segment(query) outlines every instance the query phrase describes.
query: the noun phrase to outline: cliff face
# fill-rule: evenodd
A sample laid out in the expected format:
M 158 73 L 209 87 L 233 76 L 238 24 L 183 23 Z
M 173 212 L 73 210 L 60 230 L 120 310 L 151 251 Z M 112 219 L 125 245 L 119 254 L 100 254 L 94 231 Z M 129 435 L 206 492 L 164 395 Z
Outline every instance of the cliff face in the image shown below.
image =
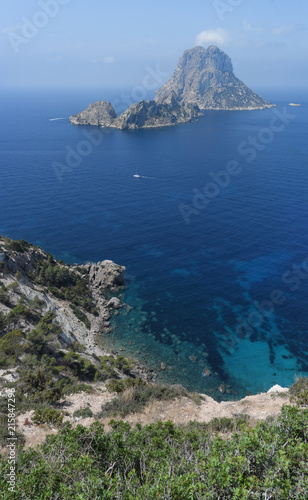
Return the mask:
M 269 108 L 273 105 L 252 91 L 234 75 L 231 58 L 215 46 L 210 46 L 207 50 L 202 47 L 195 47 L 184 52 L 172 77 L 163 87 L 156 92 L 155 100 L 140 102 L 132 105 L 118 117 L 110 103 L 103 101 L 91 104 L 88 108 L 80 113 L 70 117 L 71 124 L 79 125 L 91 125 L 123 129 L 132 129 L 167 126 L 193 121 L 203 114 L 201 110 L 209 109 L 234 110 L 248 110 Z
M 196 104 L 202 109 L 259 109 L 271 107 L 271 104 L 251 90 L 234 75 L 232 63 L 230 57 L 215 46 L 210 46 L 207 50 L 202 47 L 197 47 L 184 52 L 172 77 L 163 87 L 156 92 L 155 100 L 159 103 L 163 102 L 173 92 L 180 103 L 191 103 Z
M 110 127 L 113 123 L 117 116 L 116 112 L 110 103 L 105 101 L 100 101 L 95 103 L 90 104 L 88 108 L 80 113 L 70 117 L 70 122 L 76 125 L 89 125 L 104 127 Z
M 142 101 L 129 107 L 129 108 L 116 119 L 113 125 L 120 129 L 135 128 L 157 127 L 173 125 L 180 123 L 189 122 L 202 115 L 198 107 L 193 104 L 185 104 L 181 105 L 175 98 L 174 94 L 172 92 L 163 103 L 158 103 L 153 100 L 151 101 Z
M 0 299 L 0 311 L 7 316 L 23 296 L 27 304 L 34 299 L 42 301 L 42 312 L 52 311 L 55 315 L 55 321 L 61 329 L 60 339 L 63 345 L 69 345 L 76 341 L 86 346 L 86 352 L 90 355 L 94 354 L 99 355 L 104 354 L 98 344 L 99 336 L 110 333 L 110 312 L 113 307 L 109 298 L 105 299 L 105 293 L 108 289 L 108 294 L 115 292 L 124 284 L 125 267 L 116 264 L 108 260 L 94 264 L 88 264 L 84 266 L 69 266 L 56 261 L 41 249 L 32 245 L 24 243 L 25 246 L 16 242 L 0 237 L 0 287 L 5 286 L 7 298 L 3 303 Z M 70 288 L 84 280 L 85 284 L 83 294 L 88 292 L 88 302 L 92 301 L 92 306 L 85 309 L 81 308 L 85 321 L 80 321 L 70 306 L 70 301 L 61 296 L 61 287 L 49 286 L 48 281 L 52 273 L 55 275 L 61 273 L 68 283 Z M 21 325 L 23 330 L 28 331 L 34 326 L 23 317 Z M 90 310 L 96 308 L 95 314 Z M 52 289 L 57 293 L 52 293 Z M 15 327 L 19 327 L 18 323 Z

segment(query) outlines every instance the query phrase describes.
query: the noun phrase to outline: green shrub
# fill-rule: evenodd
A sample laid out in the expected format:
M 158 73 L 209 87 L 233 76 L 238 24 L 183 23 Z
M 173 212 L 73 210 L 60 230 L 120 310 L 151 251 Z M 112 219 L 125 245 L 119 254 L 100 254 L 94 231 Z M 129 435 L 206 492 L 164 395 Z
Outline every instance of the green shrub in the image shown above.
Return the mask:
M 100 415 L 103 419 L 105 417 L 118 415 L 124 417 L 131 413 L 141 412 L 150 401 L 159 400 L 171 400 L 188 395 L 187 391 L 181 386 L 170 386 L 148 385 L 143 383 L 140 379 L 135 379 L 141 381 L 136 383 L 136 385 L 132 384 L 132 392 L 128 398 L 125 394 L 121 394 L 125 388 L 130 387 L 126 381 L 127 387 L 125 387 L 125 381 L 111 381 L 111 386 L 120 393 L 119 398 L 106 403 L 107 404 L 102 405 L 102 411 Z M 124 382 L 124 389 L 121 383 Z M 114 383 L 112 382 L 120 382 L 120 384 Z M 128 380 L 135 380 L 133 379 L 125 379 Z
M 106 387 L 109 392 L 115 392 L 119 394 L 124 392 L 127 388 L 133 387 L 133 388 L 137 387 L 146 386 L 146 382 L 139 378 L 134 379 L 132 378 L 125 378 L 127 379 L 123 379 L 119 380 L 113 379 L 106 383 Z
M 51 371 L 49 371 L 40 366 L 34 370 L 20 369 L 20 377 L 18 389 L 18 394 L 22 402 L 26 393 L 28 397 L 26 401 L 31 406 L 31 402 L 36 403 L 42 402 L 53 403 L 57 401 L 60 396 L 60 392 L 54 383 Z
M 291 396 L 290 399 L 291 402 L 294 402 L 300 405 L 308 405 L 308 379 L 307 377 L 303 377 L 299 379 L 290 387 L 289 391 Z
M 9 292 L 7 288 L 1 283 L 0 284 L 0 302 L 8 307 L 11 307 L 11 301 L 9 296 Z
M 7 315 L 5 319 L 5 321 L 7 326 L 12 325 L 16 325 L 20 320 L 29 318 L 32 316 L 30 311 L 26 305 L 25 304 L 24 298 L 21 298 L 18 303 Z
M 64 357 L 63 360 L 64 364 L 71 369 L 74 375 L 80 378 L 84 378 L 88 380 L 93 381 L 95 377 L 97 369 L 90 360 L 83 358 L 77 353 L 73 351 L 69 351 Z
M 22 253 L 28 250 L 32 245 L 30 244 L 26 241 L 22 239 L 16 241 L 12 240 L 9 244 L 9 249 L 16 252 Z
M 124 373 L 129 374 L 134 362 L 128 359 L 121 355 L 117 356 L 117 357 L 105 355 L 106 356 L 99 356 L 99 358 L 105 378 L 118 378 L 118 376 L 114 369 L 115 368 Z
M 0 340 L 0 353 L 5 355 L 11 357 L 16 360 L 24 350 L 22 345 L 23 335 L 20 330 L 14 330 L 4 335 Z
M 85 313 L 80 310 L 79 308 L 72 304 L 70 304 L 70 307 L 75 315 L 80 321 L 84 323 L 87 328 L 90 329 L 91 327 L 90 321 L 89 320 Z
M 56 435 L 49 435 L 42 446 L 20 452 L 16 477 L 16 492 L 10 494 L 7 473 L 9 462 L 0 454 L 0 492 L 5 500 L 40 499 L 59 499 L 63 500 L 95 498 L 133 500 L 152 500 L 156 499 L 193 500 L 219 499 L 232 500 L 274 499 L 284 500 L 291 499 L 304 500 L 308 498 L 307 460 L 308 452 L 308 410 L 296 407 L 284 406 L 280 417 L 274 422 L 260 422 L 253 428 L 244 427 L 230 436 L 221 437 L 210 433 L 207 424 L 194 422 L 178 427 L 171 422 L 157 422 L 143 427 L 139 424 L 132 428 L 128 423 L 110 421 L 111 430 L 106 433 L 102 424 L 96 421 L 89 429 L 79 425 L 75 428 L 66 423 Z
M 5 331 L 6 323 L 5 319 L 5 315 L 1 312 L 0 313 L 0 335 Z
M 55 315 L 53 312 L 49 311 L 41 318 L 39 322 L 35 328 L 29 332 L 26 338 L 28 342 L 27 350 L 31 353 L 36 353 L 40 355 L 47 349 L 48 345 L 54 338 L 56 336 L 58 337 L 61 331 L 57 324 L 53 323 Z
M 92 385 L 87 384 L 78 382 L 78 379 L 71 377 L 65 377 L 55 382 L 55 386 L 63 396 L 68 395 L 74 394 L 82 392 L 89 393 L 93 393 L 93 389 Z
M 51 255 L 48 255 L 47 260 L 41 260 L 36 263 L 36 268 L 32 278 L 37 283 L 46 286 L 52 294 L 61 299 L 71 301 L 77 306 L 84 308 L 88 313 L 97 314 L 97 311 L 94 305 L 92 293 L 88 286 L 88 276 L 81 276 L 72 270 L 68 265 L 64 265 L 56 262 Z
M 47 408 L 40 408 L 36 409 L 33 417 L 32 418 L 33 423 L 37 424 L 47 423 L 45 424 L 53 425 L 59 428 L 62 424 L 63 418 L 63 414 L 59 410 L 49 407 Z
M 221 433 L 226 432 L 232 432 L 240 429 L 246 426 L 249 420 L 250 416 L 246 414 L 242 414 L 232 418 L 223 417 L 219 418 L 215 417 L 207 424 L 207 426 L 210 432 L 217 432 Z
M 76 418 L 86 418 L 94 416 L 92 410 L 88 407 L 84 407 L 77 410 L 73 413 L 73 417 Z

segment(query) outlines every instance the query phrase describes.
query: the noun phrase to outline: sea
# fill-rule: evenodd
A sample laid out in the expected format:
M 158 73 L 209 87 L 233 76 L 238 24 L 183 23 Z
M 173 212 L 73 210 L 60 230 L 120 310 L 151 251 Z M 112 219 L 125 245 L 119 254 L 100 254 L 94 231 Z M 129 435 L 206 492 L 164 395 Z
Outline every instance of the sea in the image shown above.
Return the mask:
M 125 305 L 112 319 L 112 332 L 102 340 L 108 348 L 134 358 L 157 374 L 157 382 L 176 384 L 210 395 L 217 400 L 230 400 L 266 390 L 276 384 L 288 387 L 300 376 L 308 376 L 308 204 L 308 93 L 302 89 L 260 89 L 263 96 L 277 105 L 272 109 L 249 111 L 207 111 L 198 121 L 167 128 L 121 131 L 71 125 L 67 117 L 82 110 L 94 101 L 103 99 L 118 103 L 119 89 L 73 90 L 2 89 L 0 93 L 0 234 L 16 239 L 26 239 L 70 264 L 111 260 L 126 267 L 126 286 L 119 293 Z M 290 107 L 289 102 L 300 103 L 300 107 Z

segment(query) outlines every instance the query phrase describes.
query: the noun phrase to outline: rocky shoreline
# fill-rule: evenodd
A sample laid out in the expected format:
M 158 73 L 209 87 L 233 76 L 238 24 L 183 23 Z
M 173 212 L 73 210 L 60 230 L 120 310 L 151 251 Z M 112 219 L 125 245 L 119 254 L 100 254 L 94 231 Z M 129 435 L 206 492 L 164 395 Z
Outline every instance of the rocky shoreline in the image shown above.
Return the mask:
M 46 261 L 52 257 L 37 246 L 30 245 L 24 252 L 14 251 L 8 248 L 8 239 L 0 236 L 0 284 L 9 290 L 11 304 L 17 305 L 22 296 L 27 302 L 36 298 L 44 303 L 43 312 L 52 311 L 55 315 L 55 321 L 61 329 L 60 341 L 63 348 L 67 348 L 76 342 L 82 344 L 85 348 L 84 355 L 91 359 L 97 357 L 112 354 L 116 356 L 116 352 L 110 353 L 104 347 L 103 337 L 111 333 L 110 321 L 113 313 L 117 308 L 128 307 L 120 301 L 117 296 L 125 285 L 124 275 L 126 270 L 124 266 L 117 265 L 113 261 L 107 260 L 93 264 L 77 265 L 70 266 L 59 263 L 71 273 L 81 276 L 88 276 L 88 282 L 97 310 L 96 314 L 85 313 L 90 324 L 89 328 L 76 317 L 67 300 L 62 300 L 55 296 L 44 286 L 34 283 L 30 278 L 38 262 Z M 155 381 L 153 371 L 137 363 L 131 373 L 142 378 L 147 381 Z M 12 310 L 6 305 L 0 302 L 0 313 L 7 314 Z M 34 328 L 24 320 L 22 325 L 26 333 Z

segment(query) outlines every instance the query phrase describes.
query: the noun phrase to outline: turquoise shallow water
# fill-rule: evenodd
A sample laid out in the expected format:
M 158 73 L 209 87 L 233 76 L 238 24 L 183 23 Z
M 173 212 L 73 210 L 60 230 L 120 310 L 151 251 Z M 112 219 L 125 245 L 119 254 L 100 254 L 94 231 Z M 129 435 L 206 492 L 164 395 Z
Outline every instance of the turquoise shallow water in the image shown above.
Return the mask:
M 82 151 L 82 143 L 93 129 L 71 126 L 67 119 L 50 121 L 76 112 L 101 96 L 88 92 L 2 92 L 1 96 L 0 137 L 1 172 L 0 195 L 0 232 L 13 238 L 25 238 L 70 263 L 111 259 L 127 267 L 127 286 L 121 298 L 132 308 L 122 310 L 113 319 L 113 333 L 107 340 L 110 345 L 143 361 L 156 371 L 164 361 L 168 369 L 158 372 L 158 380 L 180 383 L 191 389 L 207 392 L 218 398 L 232 398 L 267 389 L 273 384 L 291 385 L 296 374 L 308 374 L 307 305 L 308 291 L 305 259 L 308 255 L 307 210 L 307 149 L 308 97 L 286 91 L 275 98 L 275 93 L 262 94 L 276 102 L 278 113 L 295 115 L 276 122 L 273 130 L 274 110 L 247 112 L 209 112 L 198 122 L 165 129 L 103 132 L 103 140 L 63 173 L 62 183 L 58 179 L 53 167 L 54 162 L 64 165 L 67 151 Z M 231 177 L 226 188 L 224 173 L 232 161 L 239 173 Z M 303 104 L 300 108 L 285 108 L 288 102 L 298 100 Z M 188 224 L 183 215 L 183 206 L 192 210 Z M 213 372 L 211 377 L 201 376 L 204 368 Z M 256 147 L 247 144 L 260 136 Z M 143 178 L 133 179 L 136 168 Z M 112 101 L 115 92 L 104 96 Z M 222 383 L 225 391 L 223 395 L 218 389 Z

